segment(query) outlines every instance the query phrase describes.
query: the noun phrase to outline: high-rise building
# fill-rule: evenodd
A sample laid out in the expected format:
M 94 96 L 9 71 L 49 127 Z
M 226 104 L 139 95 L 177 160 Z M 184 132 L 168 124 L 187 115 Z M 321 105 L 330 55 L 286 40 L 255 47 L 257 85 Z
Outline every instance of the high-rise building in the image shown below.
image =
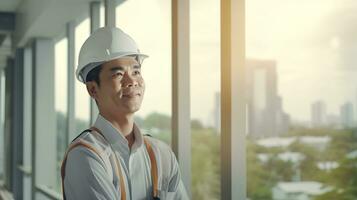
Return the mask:
M 326 115 L 326 106 L 325 102 L 324 102 L 320 100 L 315 102 L 311 105 L 311 123 L 312 127 L 321 127 L 326 125 L 327 116 Z
M 248 59 L 246 62 L 247 69 L 246 78 L 247 111 L 247 132 L 250 137 L 258 138 L 276 136 L 286 133 L 290 126 L 290 117 L 283 109 L 283 99 L 277 95 L 277 81 L 276 62 L 273 60 L 268 60 Z M 214 126 L 218 133 L 220 132 L 221 109 L 220 108 L 220 93 L 216 92 L 214 97 L 215 99 L 213 114 L 214 122 Z
M 284 112 L 283 107 L 283 102 L 282 97 L 278 96 L 277 99 L 277 113 L 276 117 L 277 127 L 277 135 L 281 135 L 287 133 L 289 129 L 290 125 L 290 116 L 286 113 Z
M 328 114 L 326 118 L 326 122 L 327 126 L 331 127 L 336 128 L 340 127 L 341 121 L 339 115 L 333 114 Z
M 247 84 L 248 114 L 248 128 L 250 136 L 256 138 L 270 136 L 274 136 L 278 134 L 277 127 L 277 116 L 278 110 L 277 81 L 276 62 L 273 60 L 267 60 L 249 59 L 246 61 L 247 77 Z
M 350 128 L 354 127 L 354 117 L 353 104 L 350 102 L 346 102 L 346 103 L 342 105 L 340 109 L 340 113 L 341 123 L 342 127 L 346 128 Z

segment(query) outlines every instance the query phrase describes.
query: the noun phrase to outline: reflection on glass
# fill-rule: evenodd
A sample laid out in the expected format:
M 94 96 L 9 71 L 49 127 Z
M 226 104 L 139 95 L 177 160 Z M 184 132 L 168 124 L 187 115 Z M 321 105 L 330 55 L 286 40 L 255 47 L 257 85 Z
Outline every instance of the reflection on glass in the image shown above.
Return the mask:
M 55 103 L 57 131 L 57 163 L 56 167 L 57 175 L 57 186 L 56 190 L 60 193 L 60 186 L 61 188 L 60 179 L 60 167 L 65 150 L 67 146 L 66 136 L 67 128 L 66 117 L 67 119 L 67 81 L 68 83 L 67 75 L 68 71 L 67 70 L 67 53 L 68 41 L 66 37 L 55 44 Z
M 355 54 L 357 50 L 355 43 L 355 27 L 357 3 L 345 0 L 339 1 L 295 1 L 273 0 L 265 1 L 254 0 L 246 2 L 246 53 L 248 58 L 246 64 L 247 71 L 248 111 L 247 160 L 247 190 L 248 198 L 252 200 L 278 200 L 282 199 L 301 200 L 357 199 L 357 135 L 355 111 L 357 104 L 356 94 L 357 90 L 356 78 L 357 72 Z
M 146 85 L 145 96 L 141 107 L 136 116 L 136 122 L 141 128 L 145 129 L 154 137 L 161 139 L 169 144 L 171 140 L 171 50 L 171 1 L 161 0 L 132 0 L 125 1 L 116 8 L 117 26 L 132 37 L 137 43 L 141 51 L 150 57 L 145 59 L 142 66 L 142 72 Z
M 75 117 L 76 121 L 75 126 L 75 130 L 76 130 L 74 135 L 81 133 L 81 132 L 89 127 L 90 119 L 90 98 L 88 92 L 87 92 L 85 84 L 84 84 L 80 82 L 75 78 Z M 75 27 L 75 68 L 77 67 L 78 61 L 78 57 L 80 49 L 82 45 L 89 36 L 90 34 L 90 22 L 89 18 L 87 18 Z M 70 138 L 70 140 L 72 139 L 74 138 Z

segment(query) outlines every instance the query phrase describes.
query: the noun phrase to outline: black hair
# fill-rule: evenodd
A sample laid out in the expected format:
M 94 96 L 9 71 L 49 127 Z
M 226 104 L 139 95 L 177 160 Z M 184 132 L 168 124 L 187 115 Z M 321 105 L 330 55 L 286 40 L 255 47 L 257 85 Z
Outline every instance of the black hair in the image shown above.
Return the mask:
M 99 86 L 100 86 L 100 82 L 99 75 L 101 71 L 102 67 L 100 64 L 99 66 L 98 66 L 94 68 L 87 74 L 86 78 L 86 82 L 95 81 L 98 85 Z

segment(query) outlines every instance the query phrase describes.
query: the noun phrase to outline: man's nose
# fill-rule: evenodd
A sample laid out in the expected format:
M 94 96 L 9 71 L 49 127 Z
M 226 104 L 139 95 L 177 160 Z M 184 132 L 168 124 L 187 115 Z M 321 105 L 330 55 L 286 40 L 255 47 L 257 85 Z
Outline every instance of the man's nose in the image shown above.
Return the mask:
M 126 72 L 125 74 L 124 72 L 123 83 L 124 87 L 131 87 L 135 86 L 134 87 L 138 86 L 138 83 L 135 78 L 130 75 Z

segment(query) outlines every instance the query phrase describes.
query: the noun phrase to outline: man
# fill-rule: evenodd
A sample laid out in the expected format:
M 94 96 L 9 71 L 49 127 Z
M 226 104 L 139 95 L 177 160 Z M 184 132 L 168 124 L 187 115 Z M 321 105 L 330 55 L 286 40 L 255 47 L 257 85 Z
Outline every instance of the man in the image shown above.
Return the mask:
M 88 200 L 95 199 L 107 200 L 178 199 L 188 199 L 187 195 L 181 180 L 179 166 L 174 154 L 168 146 L 162 142 L 147 136 L 143 136 L 134 121 L 134 113 L 139 110 L 143 99 L 145 88 L 145 83 L 141 73 L 141 64 L 146 55 L 140 53 L 134 40 L 118 28 L 106 27 L 97 30 L 87 39 L 81 48 L 79 56 L 79 62 L 76 72 L 78 80 L 86 84 L 88 93 L 97 103 L 99 115 L 92 128 L 81 133 L 71 144 L 66 153 L 61 169 L 63 192 L 64 199 Z

